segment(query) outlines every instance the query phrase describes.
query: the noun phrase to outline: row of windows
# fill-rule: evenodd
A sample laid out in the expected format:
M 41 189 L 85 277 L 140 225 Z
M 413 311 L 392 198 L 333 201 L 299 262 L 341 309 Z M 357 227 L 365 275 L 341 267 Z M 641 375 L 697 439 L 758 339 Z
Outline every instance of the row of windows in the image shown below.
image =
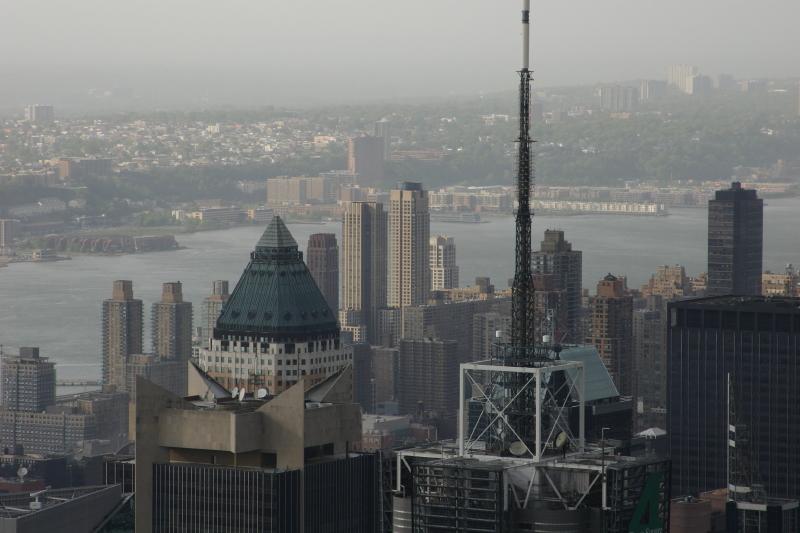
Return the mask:
M 210 363 L 246 364 L 251 365 L 260 362 L 258 358 L 250 358 L 228 357 L 209 354 L 204 355 L 202 353 L 200 359 Z M 316 365 L 326 363 L 331 363 L 335 361 L 346 361 L 353 357 L 349 354 L 339 354 L 329 356 L 309 359 L 307 364 Z M 287 366 L 298 366 L 298 359 L 287 360 L 285 362 Z M 261 358 L 260 365 L 272 365 L 274 360 Z M 275 365 L 280 366 L 284 365 L 284 360 L 278 359 Z M 308 360 L 300 358 L 299 365 L 306 365 Z

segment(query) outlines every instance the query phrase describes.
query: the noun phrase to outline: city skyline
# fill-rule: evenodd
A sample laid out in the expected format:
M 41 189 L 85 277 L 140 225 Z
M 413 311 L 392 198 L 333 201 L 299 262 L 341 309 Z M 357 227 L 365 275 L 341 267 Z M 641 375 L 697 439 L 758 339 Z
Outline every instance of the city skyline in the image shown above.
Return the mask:
M 44 58 L 39 41 L 11 59 L 39 67 L 77 53 L 95 69 L 114 56 L 118 70 L 173 66 L 154 98 L 120 82 L 113 88 L 76 89 L 94 80 L 75 71 L 58 85 L 60 102 L 27 90 L 19 114 L 0 120 L 0 483 L 3 524 L 14 530 L 145 533 L 229 532 L 334 533 L 562 531 L 569 533 L 785 533 L 800 530 L 800 451 L 791 445 L 800 421 L 800 279 L 797 226 L 800 198 L 800 82 L 741 75 L 756 63 L 765 70 L 785 68 L 797 34 L 774 36 L 800 9 L 787 5 L 755 18 L 750 4 L 713 0 L 682 10 L 683 0 L 655 7 L 631 1 L 576 6 L 521 0 L 522 12 L 469 0 L 445 0 L 415 12 L 416 1 L 382 6 L 362 0 L 320 5 L 229 6 L 224 18 L 202 0 L 175 18 L 175 5 L 109 6 L 82 0 L 48 36 L 51 45 L 69 28 L 76 37 Z M 180 94 L 182 69 L 201 69 L 212 78 L 222 57 L 239 109 L 214 110 L 216 81 L 182 94 L 183 111 L 133 112 Z M 383 86 L 382 98 L 425 91 L 475 90 L 502 78 L 505 91 L 518 87 L 515 100 L 499 93 L 430 104 L 367 104 L 366 96 Z M 533 83 L 534 77 L 602 76 L 657 68 L 684 49 L 695 53 L 668 62 L 663 75 L 548 91 Z M 276 103 L 288 88 L 307 108 L 246 110 L 248 90 Z M 125 31 L 147 15 L 150 35 L 133 43 Z M 342 94 L 362 99 L 357 106 L 312 107 Z M 271 77 L 270 92 L 234 74 L 246 65 L 254 78 Z M 744 38 L 734 29 L 754 20 L 763 23 Z M 74 116 L 79 101 L 97 104 L 90 115 Z M 0 111 L 13 93 L 19 85 L 0 88 Z M 121 105 L 126 114 L 102 116 Z M 391 64 L 395 79 L 380 75 Z

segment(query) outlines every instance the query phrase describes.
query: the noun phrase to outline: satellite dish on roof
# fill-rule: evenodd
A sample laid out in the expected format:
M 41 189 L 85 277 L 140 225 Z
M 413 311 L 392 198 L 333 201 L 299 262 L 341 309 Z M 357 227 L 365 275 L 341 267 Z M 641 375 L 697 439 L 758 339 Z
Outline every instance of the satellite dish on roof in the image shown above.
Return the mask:
M 567 445 L 568 441 L 568 436 L 565 431 L 564 433 L 563 431 L 557 435 L 555 442 L 555 448 L 560 450 L 561 449 L 562 449 Z
M 239 393 L 239 389 L 238 387 L 234 387 L 231 393 L 231 397 L 234 398 L 236 398 L 237 397 Z
M 23 466 L 18 469 L 17 474 L 20 479 L 21 483 L 24 479 L 24 478 L 29 472 L 27 468 Z
M 257 392 L 257 398 L 260 399 L 265 399 L 268 394 L 268 393 L 267 389 L 263 388 L 259 388 Z
M 515 441 L 517 442 L 512 443 L 509 448 L 509 452 L 513 455 L 519 457 L 525 455 L 528 451 L 528 449 L 524 442 L 520 441 Z
M 246 392 L 244 387 L 242 387 L 239 392 L 238 398 L 240 402 L 244 400 Z

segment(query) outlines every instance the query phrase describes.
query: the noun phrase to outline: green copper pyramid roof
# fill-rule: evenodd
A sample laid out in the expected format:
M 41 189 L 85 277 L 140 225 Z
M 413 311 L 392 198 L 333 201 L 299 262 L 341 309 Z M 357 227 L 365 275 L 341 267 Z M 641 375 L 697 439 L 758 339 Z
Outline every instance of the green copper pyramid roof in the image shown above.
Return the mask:
M 294 248 L 295 250 L 299 247 L 285 224 L 279 216 L 274 216 L 272 220 L 262 235 L 255 248 L 258 249 Z
M 282 220 L 276 216 L 272 220 L 251 254 L 251 258 L 229 299 L 224 305 L 214 332 L 215 339 L 225 336 L 243 336 L 264 337 L 277 340 L 301 340 L 332 336 L 338 337 L 339 330 L 334 312 L 328 305 L 305 264 L 296 242 Z

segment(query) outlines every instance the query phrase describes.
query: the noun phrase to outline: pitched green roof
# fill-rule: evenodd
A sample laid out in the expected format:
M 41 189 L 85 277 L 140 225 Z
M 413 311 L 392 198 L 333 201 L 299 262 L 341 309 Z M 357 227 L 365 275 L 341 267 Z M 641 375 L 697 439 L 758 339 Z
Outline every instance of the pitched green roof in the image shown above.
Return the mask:
M 289 231 L 285 224 L 279 216 L 274 216 L 272 220 L 262 235 L 256 246 L 256 249 L 267 249 L 290 248 L 298 249 L 298 245 Z
M 251 258 L 229 299 L 224 305 L 213 335 L 218 338 L 225 335 L 256 336 L 302 340 L 324 336 L 338 336 L 339 330 L 334 311 L 330 309 L 304 262 L 296 242 L 282 220 L 276 216 L 272 220 L 251 254 Z
M 585 401 L 593 401 L 621 396 L 608 371 L 602 361 L 596 348 L 590 345 L 567 346 L 560 354 L 560 358 L 565 361 L 582 362 L 584 366 L 585 380 Z M 574 380 L 577 376 L 576 370 L 567 370 Z

